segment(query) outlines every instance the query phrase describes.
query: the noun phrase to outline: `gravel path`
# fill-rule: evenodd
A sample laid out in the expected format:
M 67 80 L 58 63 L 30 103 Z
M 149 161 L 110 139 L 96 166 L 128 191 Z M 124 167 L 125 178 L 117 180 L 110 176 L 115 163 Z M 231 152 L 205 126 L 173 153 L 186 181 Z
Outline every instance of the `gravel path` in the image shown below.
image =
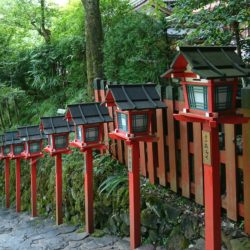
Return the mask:
M 29 214 L 25 212 L 17 214 L 13 209 L 0 209 L 0 250 L 13 250 L 17 249 L 20 250 L 39 249 L 43 250 L 58 249 L 63 249 L 67 250 L 72 249 L 80 249 L 89 250 L 87 249 L 104 250 L 112 249 L 117 250 L 125 250 L 129 249 L 129 241 L 112 236 L 106 236 L 99 238 L 97 238 L 90 236 L 86 233 L 77 233 L 77 227 L 64 225 L 56 226 L 54 221 L 39 217 L 35 218 L 31 218 Z

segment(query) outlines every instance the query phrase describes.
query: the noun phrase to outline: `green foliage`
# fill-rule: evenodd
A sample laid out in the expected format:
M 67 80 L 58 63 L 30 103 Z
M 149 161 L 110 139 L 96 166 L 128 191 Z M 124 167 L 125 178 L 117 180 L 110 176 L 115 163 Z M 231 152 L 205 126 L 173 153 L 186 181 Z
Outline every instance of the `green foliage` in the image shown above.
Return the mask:
M 104 66 L 107 79 L 114 81 L 139 83 L 152 81 L 152 82 L 160 83 L 160 75 L 166 68 L 169 58 L 169 51 L 162 23 L 155 20 L 150 17 L 140 13 L 129 13 L 112 28 L 106 33 L 105 38 L 104 52 L 105 58 Z
M 188 33 L 186 37 L 178 42 L 180 44 L 188 44 L 192 45 L 196 44 L 215 45 L 230 45 L 233 39 L 235 45 L 235 43 L 239 42 L 238 46 L 243 47 L 247 46 L 249 51 L 249 41 L 247 45 L 247 40 L 242 37 L 239 37 L 240 41 L 237 41 L 237 26 L 239 23 L 239 35 L 241 36 L 242 32 L 249 24 L 249 16 L 250 12 L 247 1 L 243 0 L 216 1 L 210 0 L 204 0 L 200 1 L 192 0 L 178 0 L 174 9 L 174 14 L 169 18 L 170 22 L 167 24 L 171 27 L 175 27 L 178 29 L 187 29 Z

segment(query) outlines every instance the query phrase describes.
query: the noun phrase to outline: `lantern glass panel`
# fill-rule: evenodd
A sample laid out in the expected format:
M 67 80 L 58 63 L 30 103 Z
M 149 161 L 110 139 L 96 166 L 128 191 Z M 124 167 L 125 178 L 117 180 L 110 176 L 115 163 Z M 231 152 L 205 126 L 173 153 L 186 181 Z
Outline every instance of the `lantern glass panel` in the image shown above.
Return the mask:
M 5 156 L 10 153 L 10 146 L 4 146 L 4 154 Z
M 86 128 L 85 131 L 85 141 L 88 142 L 95 142 L 99 140 L 99 127 L 94 127 L 90 128 Z
M 188 85 L 187 84 L 188 99 L 190 108 L 192 109 L 207 110 L 208 108 L 208 87 L 206 86 Z
M 63 135 L 59 136 L 55 136 L 55 148 L 58 149 L 67 148 L 68 146 L 68 142 L 67 135 Z
M 83 140 L 82 133 L 82 127 L 81 126 L 77 126 L 77 139 L 81 141 Z
M 118 112 L 117 115 L 118 125 L 118 129 L 125 132 L 128 132 L 128 115 L 123 113 Z
M 36 141 L 38 142 L 31 142 L 29 146 L 30 153 L 37 153 L 41 151 L 40 142 L 41 141 Z
M 136 115 L 132 115 L 132 131 L 135 132 L 147 132 L 148 126 L 148 115 L 146 114 L 134 114 Z
M 215 106 L 215 110 L 217 111 L 221 111 L 229 109 L 233 108 L 232 107 L 232 103 L 233 87 L 231 86 L 219 86 L 215 87 Z
M 18 145 L 14 145 L 14 154 L 17 155 L 21 154 L 24 150 L 24 145 L 22 144 Z

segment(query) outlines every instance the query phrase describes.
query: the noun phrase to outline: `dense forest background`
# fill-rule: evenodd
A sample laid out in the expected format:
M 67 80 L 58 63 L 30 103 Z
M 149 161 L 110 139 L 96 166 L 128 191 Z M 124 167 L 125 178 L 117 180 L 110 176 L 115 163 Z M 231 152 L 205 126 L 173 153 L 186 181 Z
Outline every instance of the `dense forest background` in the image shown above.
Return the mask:
M 18 126 L 38 123 L 41 116 L 56 114 L 57 108 L 65 108 L 67 104 L 80 102 L 92 99 L 87 93 L 87 81 L 86 40 L 84 0 L 70 0 L 68 5 L 59 6 L 49 0 L 5 0 L 0 2 L 0 132 Z M 205 15 L 203 11 L 194 16 L 192 10 L 202 6 L 212 1 L 199 1 L 198 5 L 195 0 L 183 1 L 176 1 L 176 5 L 171 18 L 167 18 L 161 7 L 162 0 L 153 1 L 155 6 L 153 10 L 142 12 L 135 12 L 126 0 L 100 0 L 100 9 L 102 21 L 103 43 L 102 47 L 103 57 L 103 77 L 108 80 L 129 83 L 141 83 L 148 82 L 163 83 L 160 76 L 167 68 L 173 57 L 176 44 L 202 44 L 230 44 L 233 37 L 239 40 L 241 50 L 249 41 L 240 41 L 238 24 L 246 22 L 248 15 L 246 1 L 229 1 L 227 5 Z M 183 39 L 169 39 L 166 31 L 169 26 L 177 28 L 192 28 L 188 35 Z M 222 25 L 227 25 L 233 29 L 221 29 Z

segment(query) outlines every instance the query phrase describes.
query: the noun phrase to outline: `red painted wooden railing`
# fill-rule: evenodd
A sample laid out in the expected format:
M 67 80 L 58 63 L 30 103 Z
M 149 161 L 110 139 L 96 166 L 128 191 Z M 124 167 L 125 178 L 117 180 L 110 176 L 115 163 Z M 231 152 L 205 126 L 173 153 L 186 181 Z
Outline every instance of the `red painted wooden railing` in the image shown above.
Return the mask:
M 157 110 L 156 115 L 156 129 L 159 139 L 157 143 L 140 143 L 140 160 L 141 174 L 149 179 L 150 183 L 155 184 L 159 183 L 160 185 L 169 186 L 172 191 L 178 192 L 183 196 L 189 198 L 194 198 L 196 203 L 203 205 L 204 201 L 202 154 L 201 127 L 200 123 L 188 123 L 175 121 L 172 113 L 176 113 L 184 107 L 180 88 L 167 86 L 167 87 L 161 88 L 163 100 L 166 104 L 168 108 L 165 110 Z M 250 123 L 243 125 L 226 125 L 220 129 L 222 135 L 220 139 L 221 148 L 220 152 L 221 172 L 221 206 L 226 210 L 228 218 L 236 222 L 240 217 L 244 219 L 246 233 L 250 234 Z M 114 140 L 109 143 L 112 154 L 122 163 L 126 164 L 127 146 L 121 141 Z M 110 83 L 106 81 L 97 79 L 95 82 L 95 97 L 96 101 L 103 102 L 105 97 L 105 86 Z M 113 130 L 114 124 L 111 124 L 105 128 L 106 140 L 108 140 L 107 132 Z M 250 116 L 250 110 L 246 110 L 238 109 L 238 112 Z M 110 113 L 112 116 L 114 112 L 110 108 Z

